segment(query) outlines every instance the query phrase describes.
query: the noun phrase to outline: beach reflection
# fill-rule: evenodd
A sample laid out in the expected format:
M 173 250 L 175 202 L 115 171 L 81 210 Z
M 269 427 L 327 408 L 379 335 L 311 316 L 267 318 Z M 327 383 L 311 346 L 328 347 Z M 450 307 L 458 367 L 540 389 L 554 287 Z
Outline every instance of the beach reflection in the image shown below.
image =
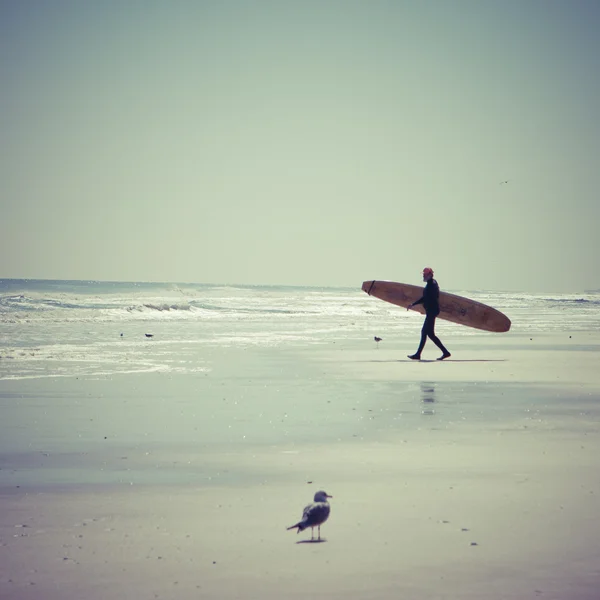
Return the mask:
M 423 415 L 431 415 L 435 414 L 434 403 L 436 402 L 435 389 L 435 384 L 431 382 L 421 382 L 420 386 L 421 390 L 421 400 L 423 405 L 422 412 Z

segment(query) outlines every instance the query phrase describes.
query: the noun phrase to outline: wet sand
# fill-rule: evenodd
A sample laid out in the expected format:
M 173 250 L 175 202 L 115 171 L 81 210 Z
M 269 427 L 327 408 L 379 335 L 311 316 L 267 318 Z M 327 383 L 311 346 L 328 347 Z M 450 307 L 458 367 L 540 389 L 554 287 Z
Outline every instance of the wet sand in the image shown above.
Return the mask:
M 299 351 L 241 352 L 224 355 L 209 374 L 166 376 L 160 374 L 120 376 L 94 380 L 58 379 L 0 381 L 0 409 L 3 415 L 0 451 L 0 597 L 4 599 L 211 598 L 455 598 L 596 600 L 600 582 L 600 478 L 600 411 L 599 336 L 568 342 L 564 337 L 451 339 L 454 361 L 415 363 L 404 359 L 405 348 L 385 340 L 380 345 L 319 347 Z M 331 493 L 331 518 L 322 526 L 323 543 L 310 543 L 310 532 L 287 531 L 319 488 Z

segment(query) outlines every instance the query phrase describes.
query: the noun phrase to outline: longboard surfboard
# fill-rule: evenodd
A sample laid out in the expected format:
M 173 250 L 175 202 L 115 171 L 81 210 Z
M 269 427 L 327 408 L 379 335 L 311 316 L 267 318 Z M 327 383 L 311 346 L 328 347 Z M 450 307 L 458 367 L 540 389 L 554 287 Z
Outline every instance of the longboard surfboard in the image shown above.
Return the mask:
M 485 304 L 460 296 L 445 292 L 440 292 L 439 300 L 440 310 L 439 318 L 470 327 L 493 332 L 505 332 L 509 330 L 511 325 L 510 319 L 499 311 Z M 408 308 L 410 304 L 422 297 L 424 288 L 419 286 L 388 281 L 371 280 L 363 282 L 362 290 L 369 295 L 401 307 Z M 412 310 L 425 314 L 424 306 L 420 304 L 412 307 Z

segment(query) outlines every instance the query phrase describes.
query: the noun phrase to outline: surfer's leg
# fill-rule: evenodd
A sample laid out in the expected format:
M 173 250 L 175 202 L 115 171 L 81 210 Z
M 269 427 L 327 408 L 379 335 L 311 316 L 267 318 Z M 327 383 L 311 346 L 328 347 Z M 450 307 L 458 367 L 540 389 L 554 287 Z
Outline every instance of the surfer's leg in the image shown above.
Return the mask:
M 429 329 L 427 334 L 430 338 L 442 352 L 444 354 L 437 360 L 442 360 L 451 356 L 450 352 L 447 350 L 441 341 L 435 334 L 435 321 L 436 317 L 434 315 L 431 319 Z M 427 319 L 429 320 L 429 316 Z
M 420 360 L 421 354 L 426 342 L 428 333 L 428 326 L 427 322 L 429 317 L 426 317 L 424 324 L 421 331 L 421 336 L 420 343 L 418 349 L 416 353 L 408 356 L 410 358 L 414 360 Z
M 419 346 L 417 351 L 414 356 L 420 358 L 422 352 L 427 340 L 428 332 L 429 328 L 428 321 L 429 317 L 426 318 L 421 331 L 421 337 Z

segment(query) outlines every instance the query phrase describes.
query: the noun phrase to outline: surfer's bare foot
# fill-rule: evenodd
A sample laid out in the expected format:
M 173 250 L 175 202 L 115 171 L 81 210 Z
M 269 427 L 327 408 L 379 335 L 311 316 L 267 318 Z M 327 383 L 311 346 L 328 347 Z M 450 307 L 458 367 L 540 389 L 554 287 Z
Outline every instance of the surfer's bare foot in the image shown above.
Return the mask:
M 416 354 L 412 355 L 408 355 L 408 359 L 409 358 L 413 360 L 420 360 L 421 358 L 419 354 Z
M 447 352 L 444 352 L 442 356 L 437 359 L 438 360 L 443 360 L 451 356 L 451 353 Z

